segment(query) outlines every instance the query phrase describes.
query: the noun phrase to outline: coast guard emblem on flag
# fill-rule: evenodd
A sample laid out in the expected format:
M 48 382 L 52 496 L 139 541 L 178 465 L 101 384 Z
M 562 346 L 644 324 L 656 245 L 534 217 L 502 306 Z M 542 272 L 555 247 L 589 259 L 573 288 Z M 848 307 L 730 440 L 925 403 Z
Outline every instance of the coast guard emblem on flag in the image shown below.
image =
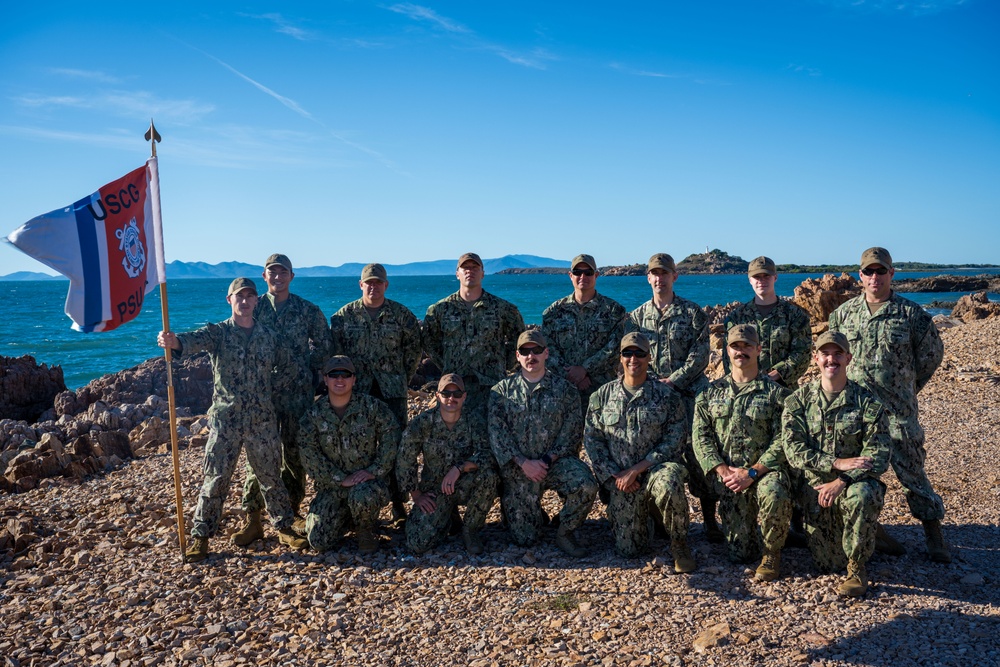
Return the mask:
M 6 239 L 25 253 L 70 278 L 70 287 L 64 310 L 73 321 L 73 328 L 85 332 L 109 331 L 133 319 L 140 313 L 145 296 L 165 280 L 165 266 L 162 249 L 158 173 L 156 159 L 152 157 L 146 164 L 66 207 L 32 219 L 10 234 Z
M 122 265 L 129 277 L 137 278 L 144 268 L 146 260 L 143 246 L 140 237 L 140 233 L 136 223 L 136 219 L 134 216 L 125 227 L 115 232 L 116 238 L 120 240 L 119 249 L 124 251 L 124 256 L 122 260 Z

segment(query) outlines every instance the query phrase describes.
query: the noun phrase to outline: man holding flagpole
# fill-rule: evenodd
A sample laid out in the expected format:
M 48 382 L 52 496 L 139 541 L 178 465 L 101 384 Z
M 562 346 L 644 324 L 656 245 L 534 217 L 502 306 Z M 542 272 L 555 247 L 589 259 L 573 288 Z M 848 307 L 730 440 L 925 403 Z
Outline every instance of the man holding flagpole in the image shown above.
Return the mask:
M 274 330 L 254 321 L 253 314 L 258 302 L 257 288 L 250 278 L 237 278 L 230 285 L 226 299 L 232 310 L 232 318 L 183 335 L 161 330 L 157 340 L 161 347 L 172 349 L 179 356 L 206 350 L 212 358 L 214 379 L 213 403 L 209 411 L 210 435 L 205 451 L 204 469 L 205 477 L 195 512 L 192 531 L 193 539 L 185 554 L 185 562 L 198 562 L 208 557 L 208 539 L 217 533 L 223 505 L 241 450 L 245 445 L 248 462 L 258 481 L 268 513 L 282 543 L 296 549 L 307 548 L 308 542 L 291 529 L 294 517 L 287 491 L 280 478 L 281 453 L 276 414 L 272 398 L 272 383 L 276 366 L 285 366 Z

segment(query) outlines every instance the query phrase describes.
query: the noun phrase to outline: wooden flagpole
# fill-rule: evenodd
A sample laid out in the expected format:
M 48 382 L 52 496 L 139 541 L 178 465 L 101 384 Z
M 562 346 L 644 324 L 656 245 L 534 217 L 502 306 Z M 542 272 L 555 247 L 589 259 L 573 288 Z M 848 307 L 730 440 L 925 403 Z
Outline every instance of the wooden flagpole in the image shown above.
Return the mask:
M 176 512 L 176 520 L 181 558 L 183 562 L 186 547 L 186 535 L 183 506 L 183 498 L 180 472 L 178 439 L 177 435 L 176 404 L 172 370 L 172 350 L 168 345 L 164 350 L 166 364 L 170 427 L 171 445 L 174 479 Z M 166 332 L 170 331 L 166 276 L 164 282 L 160 283 L 160 293 L 162 320 L 162 330 Z M 151 142 L 151 157 L 156 157 L 156 143 L 162 141 L 151 119 L 150 127 L 145 135 L 145 139 Z

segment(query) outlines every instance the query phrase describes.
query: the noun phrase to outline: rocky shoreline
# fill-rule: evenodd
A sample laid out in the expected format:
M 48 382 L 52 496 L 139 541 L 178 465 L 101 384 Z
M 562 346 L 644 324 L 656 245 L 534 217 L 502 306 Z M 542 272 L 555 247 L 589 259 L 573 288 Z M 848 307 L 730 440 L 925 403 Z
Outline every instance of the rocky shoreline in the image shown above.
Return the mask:
M 227 535 L 239 527 L 240 465 L 211 558 L 203 565 L 182 565 L 174 525 L 172 466 L 166 447 L 164 369 L 162 358 L 99 380 L 75 392 L 60 393 L 41 422 L 0 421 L 6 488 L 0 494 L 0 652 L 5 665 L 343 664 L 434 665 L 789 665 L 925 664 L 980 665 L 1000 663 L 1000 599 L 995 589 L 1000 568 L 1000 477 L 995 464 L 995 428 L 1000 419 L 1000 361 L 982 351 L 995 348 L 1000 322 L 990 305 L 968 298 L 968 313 L 936 320 L 945 342 L 945 362 L 919 398 L 928 445 L 927 470 L 948 508 L 945 531 L 956 558 L 951 565 L 934 565 L 925 557 L 920 523 L 911 517 L 892 472 L 882 520 L 909 550 L 899 559 L 876 555 L 871 564 L 872 590 L 863 600 L 841 600 L 834 592 L 840 576 L 818 574 L 805 550 L 785 549 L 782 579 L 769 583 L 753 582 L 751 570 L 729 564 L 721 546 L 708 544 L 694 513 L 690 537 L 700 568 L 690 575 L 674 575 L 662 539 L 646 559 L 617 558 L 600 502 L 579 534 L 593 554 L 579 561 L 563 557 L 548 534 L 540 546 L 527 550 L 508 545 L 495 507 L 485 531 L 487 554 L 469 558 L 457 537 L 426 556 L 414 557 L 402 549 L 402 531 L 387 525 L 382 528 L 383 547 L 375 556 L 361 557 L 351 539 L 333 554 L 291 553 L 279 545 L 273 532 L 246 551 L 229 545 Z M 205 430 L 205 361 L 191 360 L 175 376 L 183 414 L 182 484 L 188 521 L 199 489 Z M 849 295 L 850 275 L 804 283 L 801 298 L 821 328 L 821 313 Z M 32 461 L 61 473 L 10 475 Z M 427 395 L 411 393 L 411 411 L 427 406 Z M 725 305 L 709 312 L 718 328 L 727 310 Z M 558 499 L 546 496 L 546 508 L 553 513 Z

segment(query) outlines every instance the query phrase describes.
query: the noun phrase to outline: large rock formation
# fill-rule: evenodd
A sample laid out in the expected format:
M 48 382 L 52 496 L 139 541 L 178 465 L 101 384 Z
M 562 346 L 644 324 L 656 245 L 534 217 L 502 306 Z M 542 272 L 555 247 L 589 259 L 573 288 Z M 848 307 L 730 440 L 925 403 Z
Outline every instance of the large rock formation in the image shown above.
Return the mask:
M 26 355 L 18 358 L 0 356 L 0 419 L 10 419 L 34 422 L 48 409 L 52 407 L 54 396 L 66 390 L 62 368 L 58 366 L 49 367 L 44 364 L 38 365 L 33 357 Z
M 979 292 L 961 297 L 952 312 L 950 317 L 960 319 L 966 322 L 1000 316 L 1000 302 L 991 302 L 988 298 L 986 292 Z
M 686 274 L 731 274 L 746 273 L 749 263 L 738 256 L 732 256 L 725 252 L 716 248 L 705 253 L 694 254 L 690 255 L 677 264 L 678 272 Z
M 977 276 L 937 275 L 918 279 L 906 278 L 896 278 L 893 282 L 893 289 L 898 292 L 972 292 L 979 291 L 1000 292 L 1000 276 L 993 274 L 982 274 Z
M 828 319 L 830 314 L 841 304 L 861 293 L 861 288 L 858 280 L 843 272 L 839 277 L 832 274 L 827 274 L 818 279 L 808 279 L 802 282 L 794 291 L 793 301 L 807 311 L 810 317 L 813 335 L 818 335 L 828 329 Z

